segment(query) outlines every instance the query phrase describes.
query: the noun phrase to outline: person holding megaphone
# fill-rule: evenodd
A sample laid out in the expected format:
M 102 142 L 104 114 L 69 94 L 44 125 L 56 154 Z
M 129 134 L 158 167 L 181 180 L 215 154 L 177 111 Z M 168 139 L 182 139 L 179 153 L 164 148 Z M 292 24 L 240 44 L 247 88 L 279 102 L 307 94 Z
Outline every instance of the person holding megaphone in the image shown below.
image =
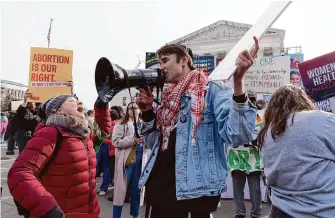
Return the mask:
M 179 44 L 169 44 L 160 48 L 157 52 L 160 63 L 160 69 L 165 77 L 165 82 L 171 84 L 162 92 L 162 101 L 155 114 L 152 107 L 154 97 L 149 88 L 141 88 L 136 101 L 142 112 L 143 125 L 141 130 L 145 137 L 145 143 L 152 151 L 139 182 L 140 189 L 146 186 L 147 205 L 146 212 L 146 218 L 209 218 L 211 212 L 216 210 L 221 195 L 226 189 L 227 166 L 226 162 L 225 145 L 237 146 L 255 139 L 255 124 L 257 109 L 248 99 L 244 86 L 244 78 L 247 71 L 252 65 L 259 48 L 258 41 L 255 37 L 255 46 L 251 52 L 245 51 L 241 52 L 237 58 L 237 69 L 234 75 L 234 89 L 223 87 L 215 82 L 208 82 L 207 78 L 203 72 L 195 69 L 190 50 Z

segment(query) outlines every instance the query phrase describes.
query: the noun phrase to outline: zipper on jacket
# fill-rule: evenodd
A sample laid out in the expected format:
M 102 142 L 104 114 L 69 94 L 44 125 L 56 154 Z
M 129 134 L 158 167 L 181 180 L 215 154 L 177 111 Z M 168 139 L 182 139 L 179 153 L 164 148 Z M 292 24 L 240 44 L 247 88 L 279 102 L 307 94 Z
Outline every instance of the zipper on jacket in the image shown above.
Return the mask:
M 91 176 L 91 158 L 90 153 L 91 153 L 89 149 L 88 145 L 85 140 L 82 140 L 82 141 L 85 146 L 86 151 L 88 158 L 88 164 L 89 170 L 88 168 L 89 176 L 89 182 L 88 180 L 89 188 L 89 213 L 90 215 L 92 211 L 91 204 L 92 203 L 91 200 L 92 196 L 91 195 L 92 191 Z

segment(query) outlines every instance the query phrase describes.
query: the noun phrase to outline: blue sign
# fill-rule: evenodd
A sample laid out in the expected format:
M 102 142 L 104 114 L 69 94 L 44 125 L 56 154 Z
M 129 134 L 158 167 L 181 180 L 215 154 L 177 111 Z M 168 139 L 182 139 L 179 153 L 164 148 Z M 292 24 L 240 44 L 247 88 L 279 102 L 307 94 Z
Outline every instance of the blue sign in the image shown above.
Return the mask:
M 206 55 L 204 56 L 194 56 L 194 57 L 193 61 L 195 66 L 198 70 L 203 71 L 203 72 L 208 74 L 209 75 L 215 68 L 215 57 L 211 55 Z
M 304 54 L 302 53 L 297 53 L 295 54 L 289 54 L 290 58 L 290 63 L 291 73 L 292 71 L 299 72 L 299 70 L 298 65 L 304 61 Z
M 263 94 L 263 101 L 264 99 L 265 103 L 269 103 L 269 102 L 271 98 L 272 94 Z

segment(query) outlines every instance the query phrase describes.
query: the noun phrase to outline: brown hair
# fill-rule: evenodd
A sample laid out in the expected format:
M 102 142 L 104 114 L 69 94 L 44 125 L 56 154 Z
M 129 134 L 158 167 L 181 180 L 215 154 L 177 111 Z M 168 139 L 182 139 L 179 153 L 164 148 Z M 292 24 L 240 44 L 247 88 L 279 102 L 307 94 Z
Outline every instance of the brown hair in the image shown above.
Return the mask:
M 168 55 L 175 54 L 177 59 L 177 63 L 179 63 L 181 58 L 185 57 L 186 55 L 188 58 L 188 67 L 192 70 L 194 70 L 195 69 L 192 58 L 188 52 L 185 46 L 181 44 L 167 44 L 158 49 L 156 53 L 156 54 L 158 58 L 159 58 L 164 55 Z
M 119 122 L 120 124 L 124 124 L 128 123 L 129 119 L 130 119 L 129 114 L 129 109 L 130 105 L 134 105 L 132 106 L 135 107 L 133 106 L 137 104 L 133 102 L 130 102 L 127 106 L 125 114 L 120 120 Z M 136 119 L 135 117 L 134 119 Z
M 284 132 L 286 128 L 286 123 L 289 116 L 293 114 L 291 126 L 294 122 L 294 116 L 296 112 L 314 110 L 315 106 L 311 100 L 303 90 L 299 87 L 289 84 L 290 85 L 285 85 L 277 89 L 275 93 L 272 96 L 265 111 L 264 118 L 264 127 L 260 131 L 257 138 L 258 144 L 263 147 L 264 140 L 267 132 L 271 128 L 271 135 L 274 140 Z
M 114 109 L 111 109 L 110 112 L 110 116 L 112 121 L 115 120 L 119 120 L 120 119 L 120 115 L 118 111 Z
M 290 77 L 292 75 L 296 75 L 301 76 L 299 72 L 300 71 L 291 71 L 290 73 Z
M 95 110 L 88 110 L 87 115 L 89 116 L 93 115 L 94 111 Z

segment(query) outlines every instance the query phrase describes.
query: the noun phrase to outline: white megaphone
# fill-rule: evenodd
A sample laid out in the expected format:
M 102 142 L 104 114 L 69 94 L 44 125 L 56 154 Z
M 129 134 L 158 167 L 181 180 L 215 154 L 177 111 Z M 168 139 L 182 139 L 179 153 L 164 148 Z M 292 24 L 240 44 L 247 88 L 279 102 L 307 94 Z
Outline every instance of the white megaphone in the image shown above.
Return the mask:
M 254 36 L 258 39 L 265 33 L 267 29 L 271 27 L 275 21 L 276 21 L 292 2 L 293 1 L 276 1 L 270 5 L 270 6 L 265 12 L 258 20 L 255 25 L 252 26 L 248 31 L 241 39 L 225 57 L 214 70 L 209 76 L 209 80 L 229 80 L 236 71 L 237 67 L 235 63 L 237 57 L 241 51 L 246 50 L 250 50 L 253 48 L 254 42 L 253 38 Z

